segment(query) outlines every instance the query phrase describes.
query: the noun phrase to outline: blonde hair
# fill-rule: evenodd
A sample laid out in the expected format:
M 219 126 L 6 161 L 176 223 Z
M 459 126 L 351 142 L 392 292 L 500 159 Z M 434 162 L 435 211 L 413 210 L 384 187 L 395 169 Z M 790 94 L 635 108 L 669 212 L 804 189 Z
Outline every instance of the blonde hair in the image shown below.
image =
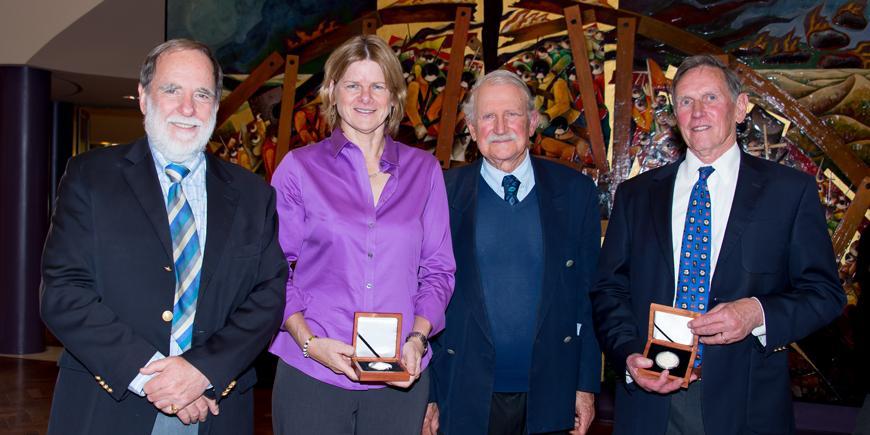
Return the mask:
M 385 129 L 387 134 L 394 136 L 398 130 L 401 121 L 404 116 L 404 108 L 407 90 L 400 63 L 397 57 L 382 39 L 373 35 L 360 35 L 350 39 L 343 44 L 330 55 L 325 64 L 323 81 L 319 90 L 319 95 L 321 99 L 321 112 L 332 130 L 339 122 L 339 116 L 333 96 L 330 92 L 330 85 L 334 85 L 343 76 L 349 65 L 357 61 L 370 60 L 378 64 L 382 68 L 387 86 L 391 96 L 391 109 L 385 124 Z

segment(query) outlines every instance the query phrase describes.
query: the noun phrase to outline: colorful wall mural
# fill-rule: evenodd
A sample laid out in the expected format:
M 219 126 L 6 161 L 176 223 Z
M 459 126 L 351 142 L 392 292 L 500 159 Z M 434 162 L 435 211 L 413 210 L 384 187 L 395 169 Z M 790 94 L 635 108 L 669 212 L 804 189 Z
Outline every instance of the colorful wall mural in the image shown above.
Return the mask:
M 870 165 L 870 30 L 866 0 L 653 0 L 589 1 L 600 7 L 618 7 L 653 18 L 699 36 L 745 63 L 795 100 L 830 128 L 855 156 Z M 497 66 L 517 73 L 528 85 L 544 120 L 534 134 L 531 152 L 576 168 L 596 180 L 601 190 L 602 216 L 606 219 L 616 183 L 595 164 L 588 123 L 601 124 L 608 161 L 614 166 L 614 65 L 618 43 L 614 27 L 592 22 L 583 28 L 598 118 L 590 121 L 586 115 L 569 39 L 564 27 L 548 33 L 538 31 L 564 19 L 560 14 L 520 7 L 522 0 L 467 0 L 475 9 L 462 59 L 459 105 L 482 72 L 487 58 L 495 58 Z M 167 36 L 200 38 L 214 48 L 227 73 L 226 93 L 232 92 L 263 59 L 275 50 L 285 55 L 324 35 L 340 30 L 367 13 L 395 16 L 425 5 L 459 3 L 416 0 L 348 2 L 333 0 L 287 2 L 276 0 L 189 2 L 167 0 Z M 394 50 L 402 64 L 409 89 L 405 117 L 398 140 L 434 152 L 441 127 L 441 113 L 455 23 L 450 20 L 382 24 L 377 32 Z M 637 37 L 631 91 L 631 109 L 625 173 L 631 176 L 676 161 L 685 150 L 671 107 L 670 78 L 685 54 L 659 41 Z M 794 396 L 805 401 L 858 405 L 864 394 L 853 381 L 861 369 L 854 338 L 854 304 L 862 293 L 855 280 L 855 237 L 841 259 L 840 272 L 850 302 L 843 316 L 827 328 L 798 343 L 790 352 Z M 759 95 L 751 95 L 752 106 L 746 122 L 739 127 L 739 144 L 747 152 L 815 175 L 831 232 L 835 232 L 856 191 L 855 183 L 797 126 Z M 210 145 L 211 152 L 269 178 L 275 166 L 284 79 L 280 74 L 265 82 L 216 133 Z M 316 92 L 322 78 L 322 57 L 300 65 L 292 121 L 291 149 L 323 139 L 328 133 L 319 113 Z M 460 113 L 454 128 L 450 159 L 458 164 L 480 158 Z M 501 3 L 494 57 L 486 40 L 493 37 L 484 21 L 484 6 Z M 870 212 L 858 226 L 858 233 L 870 224 Z

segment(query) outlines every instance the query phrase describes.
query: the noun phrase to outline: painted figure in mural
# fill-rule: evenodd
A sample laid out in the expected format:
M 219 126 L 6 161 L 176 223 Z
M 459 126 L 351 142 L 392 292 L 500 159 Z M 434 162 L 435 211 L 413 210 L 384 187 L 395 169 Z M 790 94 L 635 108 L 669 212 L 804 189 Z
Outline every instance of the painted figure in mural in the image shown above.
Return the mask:
M 275 170 L 277 153 L 277 136 L 272 134 L 268 134 L 264 142 L 262 150 L 262 159 L 265 172 L 265 178 L 267 182 L 270 182 Z
M 598 277 L 591 293 L 599 341 L 618 370 L 626 373 L 626 383 L 617 387 L 614 434 L 672 434 L 793 433 L 794 426 L 786 346 L 820 328 L 840 314 L 845 301 L 813 178 L 796 170 L 743 153 L 736 143 L 736 124 L 744 119 L 748 102 L 737 75 L 712 55 L 687 57 L 672 80 L 676 119 L 688 148 L 684 160 L 637 176 L 619 185 L 599 264 Z M 637 370 L 652 367 L 653 361 L 642 356 L 647 337 L 649 302 L 674 306 L 702 313 L 687 324 L 703 345 L 688 389 L 681 389 L 682 379 L 669 380 L 666 369 L 657 377 L 647 377 Z
M 405 105 L 405 110 L 409 124 L 414 130 L 414 134 L 417 140 L 422 140 L 426 137 L 428 125 L 430 121 L 427 117 L 427 111 L 436 98 L 435 86 L 432 85 L 440 75 L 440 71 L 434 62 L 434 57 L 428 56 L 423 58 L 431 58 L 433 61 L 425 63 L 419 68 L 419 73 L 412 82 L 407 85 L 407 95 Z
M 274 191 L 258 176 L 203 151 L 215 125 L 222 69 L 205 45 L 189 40 L 171 40 L 156 47 L 146 58 L 140 74 L 139 95 L 147 136 L 131 144 L 91 151 L 72 159 L 62 180 L 43 258 L 42 317 L 64 346 L 48 430 L 50 434 L 106 434 L 129 433 L 178 434 L 249 434 L 253 432 L 253 386 L 257 379 L 251 364 L 269 342 L 281 319 L 287 270 L 278 242 Z
M 321 116 L 319 109 L 321 102 L 319 97 L 315 96 L 309 102 L 302 104 L 294 114 L 294 128 L 297 133 L 299 140 L 299 146 L 315 143 L 323 139 L 326 128 Z
M 446 174 L 453 248 L 458 262 L 456 293 L 447 311 L 447 329 L 434 340 L 431 373 L 433 402 L 429 406 L 423 432 L 450 434 L 519 434 L 573 430 L 585 434 L 594 416 L 594 394 L 598 392 L 601 357 L 592 327 L 588 292 L 598 255 L 600 232 L 597 189 L 587 177 L 567 167 L 528 155 L 529 139 L 539 118 L 528 88 L 514 73 L 500 69 L 479 79 L 463 108 L 471 133 L 483 158 Z
M 382 40 L 372 35 L 354 37 L 332 52 L 325 64 L 324 79 L 319 92 L 326 122 L 333 130 L 327 139 L 292 151 L 283 158 L 271 182 L 278 193 L 277 206 L 281 230 L 279 237 L 287 262 L 294 266 L 286 290 L 286 306 L 282 325 L 270 349 L 279 359 L 273 391 L 273 427 L 276 434 L 416 433 L 420 431 L 429 395 L 427 336 L 440 332 L 445 326 L 445 310 L 453 291 L 455 265 L 450 240 L 448 205 L 440 165 L 432 155 L 393 140 L 404 112 L 406 89 L 399 60 Z M 386 383 L 360 383 L 351 362 L 355 312 L 402 313 L 402 345 L 398 356 L 411 376 L 405 380 Z
M 510 69 L 523 79 L 533 91 L 541 120 L 539 132 L 532 147 L 533 153 L 585 165 L 592 165 L 585 114 L 579 81 L 577 78 L 568 38 L 560 38 L 543 42 L 532 50 L 521 53 L 508 63 Z M 604 34 L 594 26 L 585 29 L 590 56 L 589 65 L 593 80 L 593 90 L 599 113 L 601 126 L 605 143 L 609 142 L 610 132 L 608 111 L 604 102 Z

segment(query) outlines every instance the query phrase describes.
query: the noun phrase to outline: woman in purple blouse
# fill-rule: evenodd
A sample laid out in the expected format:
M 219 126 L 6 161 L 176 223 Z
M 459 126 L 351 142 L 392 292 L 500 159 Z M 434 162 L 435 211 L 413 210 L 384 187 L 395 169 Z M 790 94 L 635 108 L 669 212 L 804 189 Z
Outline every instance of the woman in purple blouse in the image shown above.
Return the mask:
M 269 350 L 279 357 L 273 394 L 273 426 L 276 434 L 332 434 L 419 433 L 428 398 L 429 381 L 425 370 L 429 361 L 427 337 L 444 329 L 444 313 L 453 291 L 455 266 L 450 236 L 448 206 L 441 168 L 433 155 L 392 140 L 404 113 L 406 90 L 400 63 L 387 45 L 376 36 L 355 36 L 331 54 L 326 63 L 321 90 L 322 112 L 333 131 L 329 139 L 289 152 L 278 167 L 271 181 L 278 194 L 279 240 L 292 271 L 287 285 L 284 323 Z M 354 312 L 402 313 L 404 337 L 400 358 L 411 376 L 407 382 L 359 383 L 351 365 Z

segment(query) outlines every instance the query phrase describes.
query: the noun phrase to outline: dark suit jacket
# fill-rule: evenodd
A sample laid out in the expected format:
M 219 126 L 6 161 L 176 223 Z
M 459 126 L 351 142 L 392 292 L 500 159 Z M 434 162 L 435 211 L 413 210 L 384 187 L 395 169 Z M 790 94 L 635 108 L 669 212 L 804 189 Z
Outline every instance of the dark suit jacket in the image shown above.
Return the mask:
M 531 432 L 555 431 L 573 427 L 575 391 L 599 392 L 601 356 L 592 328 L 588 293 L 600 245 L 600 225 L 597 190 L 588 177 L 556 163 L 532 158 L 539 201 L 545 259 L 541 300 L 537 312 L 537 328 L 527 402 L 527 425 Z M 456 288 L 446 313 L 446 330 L 432 342 L 434 355 L 431 365 L 432 395 L 439 405 L 441 430 L 446 434 L 486 434 L 493 388 L 494 351 L 475 250 L 475 222 L 481 161 L 447 172 L 446 177 L 454 252 L 457 262 Z
M 738 343 L 705 347 L 702 381 L 702 408 L 706 434 L 787 433 L 794 431 L 787 357 L 784 347 L 828 323 L 840 313 L 846 299 L 837 277 L 832 248 L 813 177 L 772 162 L 742 154 L 733 204 L 711 285 L 711 305 L 754 296 L 761 302 L 766 320 L 767 346 L 763 348 L 752 334 Z M 646 341 L 650 302 L 672 306 L 675 287 L 670 214 L 678 162 L 628 179 L 619 186 L 601 255 L 596 282 L 591 293 L 598 337 L 609 358 L 622 374 L 628 354 L 642 352 Z M 670 397 L 647 393 L 633 383 L 616 387 L 615 434 L 662 434 L 666 431 Z
M 168 221 L 165 203 L 147 141 L 143 138 L 135 143 L 88 152 L 70 161 L 61 183 L 43 258 L 42 319 L 64 346 L 48 432 L 61 434 L 149 434 L 158 411 L 146 400 L 126 390 L 128 385 L 157 350 L 168 356 L 171 322 L 162 320 L 162 312 L 173 310 L 175 278 Z M 221 414 L 200 425 L 200 433 L 244 433 L 252 431 L 252 395 L 249 391 L 257 379 L 250 365 L 279 327 L 282 318 L 287 266 L 276 240 L 275 193 L 262 179 L 240 168 L 207 154 L 207 237 L 191 348 L 183 356 L 210 380 L 220 400 Z

